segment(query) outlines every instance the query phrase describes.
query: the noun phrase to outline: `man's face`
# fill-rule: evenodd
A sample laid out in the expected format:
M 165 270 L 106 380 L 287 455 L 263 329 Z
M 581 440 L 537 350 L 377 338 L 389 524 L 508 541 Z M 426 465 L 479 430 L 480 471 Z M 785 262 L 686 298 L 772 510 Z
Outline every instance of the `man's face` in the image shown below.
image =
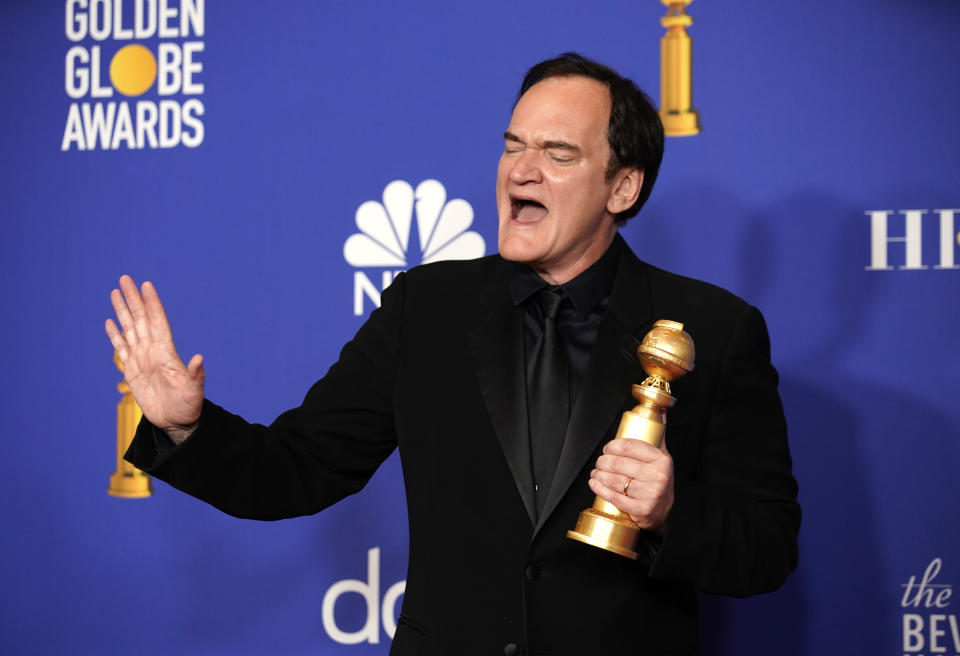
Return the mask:
M 514 110 L 505 137 L 505 149 L 499 161 L 497 187 L 499 222 L 498 247 L 504 259 L 527 263 L 545 279 L 555 284 L 566 282 L 587 268 L 601 256 L 614 238 L 616 227 L 610 207 L 620 175 L 607 182 L 605 174 L 611 155 L 607 134 L 611 103 L 607 86 L 590 78 L 576 76 L 548 78 L 534 85 L 521 97 Z

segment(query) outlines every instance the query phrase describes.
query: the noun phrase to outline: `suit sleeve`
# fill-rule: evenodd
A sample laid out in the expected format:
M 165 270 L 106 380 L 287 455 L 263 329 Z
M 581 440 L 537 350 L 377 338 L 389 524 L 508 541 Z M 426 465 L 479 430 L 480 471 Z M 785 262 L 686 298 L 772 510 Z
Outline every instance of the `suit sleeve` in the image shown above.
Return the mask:
M 683 475 L 677 473 L 675 502 L 665 529 L 664 541 L 651 566 L 651 577 L 689 582 L 704 592 L 741 596 L 771 591 L 779 588 L 796 565 L 800 510 L 797 500 L 797 484 L 791 473 L 792 463 L 787 442 L 785 419 L 777 389 L 778 375 L 770 362 L 768 333 L 760 312 L 749 306 L 740 314 L 721 359 L 715 394 L 707 414 L 698 462 Z
M 153 435 L 155 428 L 144 418 L 125 457 L 138 468 L 236 517 L 269 520 L 312 514 L 363 488 L 378 466 L 396 448 L 393 402 L 403 313 L 404 277 L 401 273 L 383 293 L 381 305 L 342 350 L 338 360 L 323 378 L 312 386 L 301 405 L 279 416 L 269 427 L 248 422 L 205 400 L 198 428 L 185 442 L 169 450 L 159 449 Z

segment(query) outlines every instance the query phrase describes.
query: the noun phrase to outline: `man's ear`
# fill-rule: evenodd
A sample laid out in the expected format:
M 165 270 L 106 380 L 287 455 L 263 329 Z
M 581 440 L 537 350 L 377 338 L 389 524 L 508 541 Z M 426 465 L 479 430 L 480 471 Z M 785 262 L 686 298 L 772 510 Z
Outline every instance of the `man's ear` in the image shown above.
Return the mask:
M 627 210 L 636 202 L 643 184 L 644 174 L 641 169 L 635 167 L 625 168 L 615 174 L 614 183 L 607 204 L 607 210 L 610 214 L 615 215 Z

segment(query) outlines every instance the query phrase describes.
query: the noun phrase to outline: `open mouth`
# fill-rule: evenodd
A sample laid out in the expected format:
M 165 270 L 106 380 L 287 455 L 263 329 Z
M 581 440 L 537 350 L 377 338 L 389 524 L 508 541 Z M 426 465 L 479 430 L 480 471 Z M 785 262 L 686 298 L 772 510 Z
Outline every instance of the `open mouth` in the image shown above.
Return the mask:
M 546 207 L 542 204 L 536 201 L 528 199 L 511 197 L 511 211 L 512 219 L 521 222 L 533 222 L 541 219 L 546 215 L 547 211 Z

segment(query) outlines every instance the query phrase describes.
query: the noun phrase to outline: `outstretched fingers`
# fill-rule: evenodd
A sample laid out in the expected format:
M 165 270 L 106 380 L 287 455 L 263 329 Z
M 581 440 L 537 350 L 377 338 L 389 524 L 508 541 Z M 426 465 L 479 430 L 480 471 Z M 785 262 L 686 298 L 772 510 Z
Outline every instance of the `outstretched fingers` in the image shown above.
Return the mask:
M 114 289 L 110 294 L 111 301 L 122 331 L 116 334 L 131 347 L 142 341 L 148 340 L 159 341 L 173 341 L 167 316 L 154 286 L 149 280 L 143 283 L 141 292 L 128 274 L 120 278 L 120 289 Z M 108 327 L 107 332 L 115 346 L 119 349 L 114 336 Z
M 117 352 L 121 362 L 125 362 L 129 353 L 129 348 L 127 342 L 112 319 L 107 319 L 105 325 L 106 332 L 111 343 Z
M 110 295 L 110 298 L 117 318 L 124 334 L 119 337 L 132 346 L 137 342 L 137 336 L 134 321 L 122 294 L 119 289 L 113 289 Z M 110 334 L 108 329 L 108 335 Z
M 123 294 L 123 299 L 132 319 L 132 326 L 136 333 L 136 340 L 148 340 L 151 335 L 147 312 L 142 298 L 132 278 L 128 274 L 120 277 L 120 288 Z M 124 328 L 125 332 L 129 332 L 128 325 L 124 323 L 123 318 L 118 315 Z M 127 339 L 133 344 L 128 335 Z
M 164 309 L 154 286 L 151 282 L 145 281 L 142 286 L 142 299 L 148 325 L 152 336 L 155 340 L 162 341 L 172 341 L 172 337 L 168 320 Z
M 145 417 L 155 425 L 164 429 L 177 441 L 171 430 L 179 431 L 196 423 L 201 411 L 204 380 L 203 358 L 196 354 L 185 368 L 174 348 L 170 326 L 156 290 L 151 282 L 144 282 L 139 290 L 132 278 L 124 274 L 120 279 L 119 289 L 114 289 L 110 295 L 117 319 L 107 319 L 105 323 L 106 332 L 124 366 L 124 376 Z

